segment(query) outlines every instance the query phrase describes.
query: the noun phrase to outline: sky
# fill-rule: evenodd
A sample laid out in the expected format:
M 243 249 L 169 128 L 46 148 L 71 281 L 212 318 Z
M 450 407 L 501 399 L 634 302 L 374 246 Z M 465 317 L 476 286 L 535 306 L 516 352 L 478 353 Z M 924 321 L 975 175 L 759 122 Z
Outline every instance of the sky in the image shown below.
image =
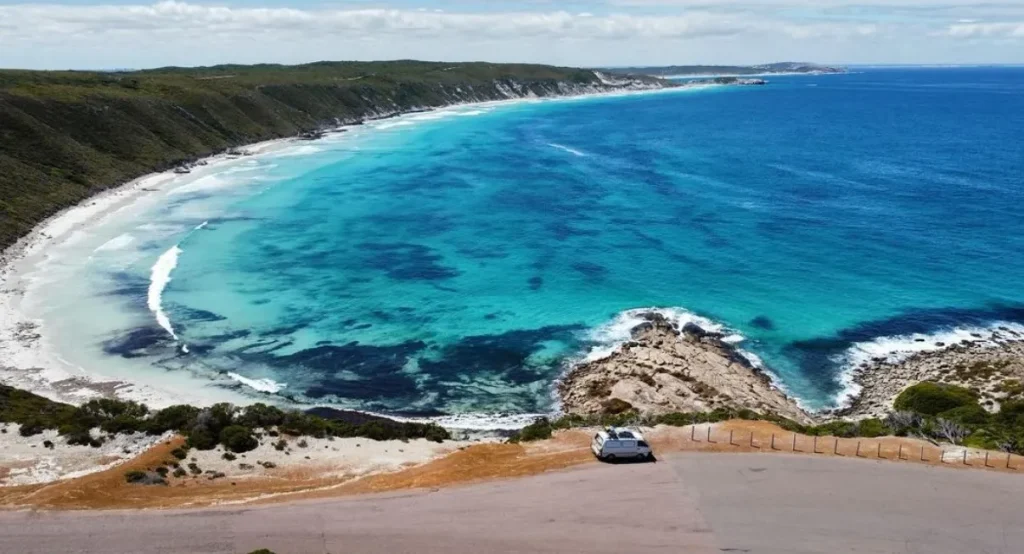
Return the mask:
M 116 69 L 244 63 L 300 63 L 323 60 L 424 59 L 450 61 L 530 62 L 574 66 L 670 65 L 675 64 L 755 64 L 776 61 L 805 61 L 835 64 L 1024 64 L 1024 0 L 957 1 L 933 0 L 521 0 L 166 0 L 153 3 L 142 0 L 0 0 L 0 67 L 47 69 Z

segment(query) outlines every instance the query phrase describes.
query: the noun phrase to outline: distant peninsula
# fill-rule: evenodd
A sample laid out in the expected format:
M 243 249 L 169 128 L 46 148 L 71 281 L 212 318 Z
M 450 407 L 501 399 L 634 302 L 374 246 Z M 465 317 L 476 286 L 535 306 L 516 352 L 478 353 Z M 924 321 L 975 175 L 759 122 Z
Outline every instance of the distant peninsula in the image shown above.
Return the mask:
M 846 69 L 841 67 L 823 65 L 805 62 L 781 62 L 768 64 L 745 66 L 721 65 L 689 65 L 621 67 L 615 68 L 602 68 L 601 71 L 617 74 L 643 75 L 659 77 L 688 76 L 739 76 L 785 74 L 829 74 L 846 73 Z

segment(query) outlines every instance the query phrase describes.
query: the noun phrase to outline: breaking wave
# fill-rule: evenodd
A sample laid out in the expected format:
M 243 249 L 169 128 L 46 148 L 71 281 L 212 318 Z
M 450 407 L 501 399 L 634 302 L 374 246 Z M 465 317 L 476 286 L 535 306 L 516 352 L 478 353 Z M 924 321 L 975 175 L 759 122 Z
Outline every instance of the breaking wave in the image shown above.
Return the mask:
M 618 350 L 621 345 L 632 338 L 632 329 L 647 321 L 644 316 L 648 314 L 657 314 L 663 316 L 679 330 L 689 324 L 693 324 L 708 332 L 723 334 L 723 342 L 735 345 L 744 341 L 745 337 L 710 319 L 697 315 L 682 308 L 641 308 L 622 311 L 611 321 L 589 331 L 586 337 L 587 341 L 595 345 L 578 361 L 582 363 L 595 361 L 606 358 Z M 761 362 L 758 357 L 743 350 L 737 350 L 757 367 L 761 367 Z
M 148 307 L 155 317 L 159 325 L 164 329 L 176 340 L 178 339 L 169 318 L 162 308 L 162 294 L 171 279 L 171 274 L 178 264 L 178 258 L 182 251 L 179 246 L 175 245 L 160 256 L 152 268 L 147 300 Z
M 559 144 L 555 143 L 548 143 L 548 146 L 574 155 L 580 157 L 587 157 L 588 154 L 576 149 Z
M 286 383 L 277 382 L 271 379 L 250 379 L 236 373 L 228 372 L 228 377 L 257 391 L 266 393 L 275 394 L 287 387 Z
M 834 402 L 837 407 L 847 407 L 860 393 L 862 388 L 857 382 L 858 375 L 866 369 L 881 363 L 899 363 L 917 354 L 938 351 L 967 342 L 978 344 L 995 346 L 1007 341 L 1018 341 L 1024 339 L 1024 324 L 1004 321 L 996 321 L 985 325 L 942 329 L 931 333 L 919 333 L 880 337 L 867 341 L 854 343 L 841 354 L 836 356 L 832 361 L 842 368 L 838 378 L 842 388 L 835 396 Z

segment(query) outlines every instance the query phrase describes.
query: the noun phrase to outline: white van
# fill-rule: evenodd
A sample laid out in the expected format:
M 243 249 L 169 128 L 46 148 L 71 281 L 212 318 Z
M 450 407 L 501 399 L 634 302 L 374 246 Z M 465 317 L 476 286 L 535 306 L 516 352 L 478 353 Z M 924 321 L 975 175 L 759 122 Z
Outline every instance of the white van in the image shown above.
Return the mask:
M 639 431 L 634 429 L 608 427 L 594 436 L 591 447 L 595 455 L 601 460 L 608 461 L 631 459 L 640 460 L 650 459 L 652 455 L 651 448 Z

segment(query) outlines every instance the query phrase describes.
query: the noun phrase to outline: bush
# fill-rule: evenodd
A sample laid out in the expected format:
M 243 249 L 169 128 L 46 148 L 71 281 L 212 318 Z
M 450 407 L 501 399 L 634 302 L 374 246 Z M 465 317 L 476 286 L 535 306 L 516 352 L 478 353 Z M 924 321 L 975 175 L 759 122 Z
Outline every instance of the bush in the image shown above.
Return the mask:
M 249 428 L 239 425 L 231 425 L 223 429 L 220 433 L 220 442 L 229 450 L 236 453 L 248 452 L 258 447 L 259 443 Z
M 275 443 L 273 444 L 274 448 L 278 451 L 284 451 L 287 447 L 287 441 L 283 439 L 281 439 Z
M 550 439 L 552 436 L 552 426 L 550 421 L 546 418 L 539 418 L 531 424 L 523 428 L 511 437 L 508 442 L 516 443 Z
M 19 434 L 23 437 L 35 436 L 42 433 L 45 429 L 44 423 L 37 419 L 31 419 L 20 424 Z
M 187 444 L 190 448 L 194 448 L 198 450 L 211 450 L 215 448 L 217 444 L 217 439 L 208 431 L 203 427 L 197 426 L 187 435 Z
M 948 410 L 941 413 L 939 417 L 965 425 L 985 425 L 990 419 L 990 414 L 978 404 L 970 404 Z
M 236 455 L 230 452 L 225 452 L 222 456 L 223 459 L 228 461 L 232 461 L 236 460 Z
M 861 420 L 857 428 L 859 436 L 870 438 L 884 436 L 890 434 L 890 431 L 882 421 L 876 418 Z
M 138 483 L 143 481 L 146 479 L 147 475 L 144 471 L 133 470 L 125 473 L 125 478 L 128 483 Z
M 916 412 L 924 415 L 933 416 L 962 406 L 977 405 L 977 394 L 965 388 L 957 386 L 932 382 L 922 382 L 906 389 L 897 397 L 894 404 L 896 409 Z
M 187 456 L 188 452 L 186 448 L 180 447 L 173 449 L 170 453 L 173 457 L 179 460 L 184 460 Z
M 201 468 L 195 463 L 193 462 L 188 464 L 189 471 L 194 475 L 198 475 L 202 473 L 202 472 Z
M 283 424 L 285 417 L 285 412 L 274 406 L 270 406 L 261 403 L 257 403 L 243 409 L 242 413 L 235 418 L 236 423 L 252 428 L 259 428 L 268 429 Z
M 179 467 L 174 470 L 174 471 L 172 475 L 176 478 L 181 478 L 185 477 L 188 473 L 184 468 Z
M 146 423 L 146 431 L 150 434 L 155 435 L 159 435 L 169 431 L 184 432 L 195 425 L 195 420 L 200 410 L 192 406 L 182 405 L 175 405 L 156 412 Z

